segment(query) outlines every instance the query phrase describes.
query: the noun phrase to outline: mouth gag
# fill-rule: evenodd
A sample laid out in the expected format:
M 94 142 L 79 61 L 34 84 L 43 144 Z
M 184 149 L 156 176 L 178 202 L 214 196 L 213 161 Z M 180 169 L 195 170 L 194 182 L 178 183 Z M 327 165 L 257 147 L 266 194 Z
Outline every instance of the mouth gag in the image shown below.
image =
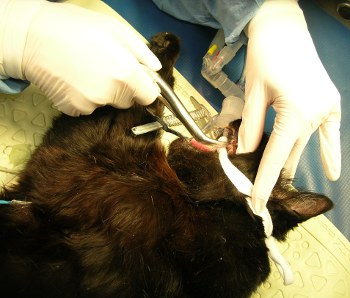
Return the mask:
M 185 127 L 195 140 L 201 143 L 221 146 L 225 146 L 228 144 L 225 142 L 216 140 L 209 137 L 202 131 L 186 109 L 179 98 L 173 90 L 158 73 L 147 69 L 147 71 L 152 77 L 159 87 L 162 94 L 158 97 L 162 102 L 180 121 Z M 150 131 L 154 127 L 153 129 L 164 128 L 164 122 L 158 120 L 161 119 L 157 119 L 154 123 L 151 123 L 135 127 L 132 128 L 132 131 L 135 135 L 147 132 L 146 130 Z

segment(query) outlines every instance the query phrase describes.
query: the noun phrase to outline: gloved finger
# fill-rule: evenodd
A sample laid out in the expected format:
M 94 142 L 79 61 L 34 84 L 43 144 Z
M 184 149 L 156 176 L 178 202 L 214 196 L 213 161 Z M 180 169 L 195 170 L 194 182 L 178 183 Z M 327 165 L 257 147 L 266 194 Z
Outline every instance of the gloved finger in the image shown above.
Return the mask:
M 133 54 L 141 64 L 143 64 L 147 66 L 154 71 L 158 71 L 162 66 L 160 62 L 156 56 L 152 52 L 145 43 L 131 28 L 124 24 L 120 22 L 114 27 L 119 29 L 116 32 L 119 42 Z
M 257 212 L 261 212 L 263 207 L 265 207 L 274 186 L 287 159 L 299 135 L 301 125 L 298 125 L 298 119 L 295 117 L 287 117 L 278 113 L 277 113 L 273 130 L 270 137 L 263 154 L 254 184 L 252 192 L 252 203 Z
M 142 105 L 149 105 L 159 96 L 160 92 L 159 86 L 155 82 L 147 72 L 144 66 L 136 63 L 132 67 L 131 65 L 128 73 L 124 78 L 122 82 L 119 82 L 119 85 L 113 97 L 114 98 L 111 104 L 112 105 L 118 108 L 128 108 L 133 105 L 135 101 Z
M 247 87 L 246 92 L 246 97 L 244 106 L 242 114 L 242 121 L 239 129 L 238 138 L 238 144 L 237 153 L 243 153 L 252 152 L 256 150 L 260 143 L 263 133 L 266 114 L 266 100 L 264 99 L 265 95 L 258 86 Z
M 143 105 L 148 105 L 152 103 L 160 94 L 160 89 L 156 82 L 150 76 L 146 70 L 145 72 L 145 68 L 140 65 L 138 65 L 139 71 L 135 72 L 134 78 L 132 82 L 132 85 L 134 85 L 136 91 L 135 94 L 135 101 L 140 104 Z
M 88 115 L 90 114 L 96 109 L 97 105 L 83 96 L 77 96 L 77 95 L 73 93 L 75 95 L 71 95 L 69 91 L 65 94 L 64 98 L 60 96 L 57 100 L 54 100 L 53 103 L 54 107 L 65 114 L 76 117 L 77 116 L 84 115 Z M 72 101 L 68 99 L 70 96 L 74 96 L 75 101 Z
M 311 136 L 311 131 L 306 130 L 303 136 L 302 136 L 298 139 L 294 145 L 288 158 L 285 164 L 284 163 L 284 168 L 286 176 L 290 179 L 293 179 L 295 175 L 296 170 L 302 154 Z
M 323 122 L 319 128 L 320 150 L 321 158 L 323 166 L 327 176 L 331 181 L 335 181 L 339 178 L 341 170 L 341 157 L 340 134 L 340 123 L 341 115 L 340 108 L 340 104 L 341 103 L 337 104 L 335 109 L 326 120 L 327 121 Z
M 135 100 L 141 104 L 146 105 L 150 104 L 156 99 L 160 92 L 158 86 L 146 71 L 147 68 L 138 63 L 135 57 L 129 51 L 119 44 L 116 44 L 100 52 L 96 50 L 96 55 L 103 57 L 110 57 L 107 64 L 100 68 L 94 68 L 94 73 L 93 77 L 80 75 L 79 80 L 84 87 L 83 89 L 73 86 L 66 88 L 63 94 L 48 90 L 47 93 L 53 101 L 58 109 L 66 114 L 74 116 L 82 114 L 89 114 L 98 107 L 106 105 L 111 105 L 117 108 L 128 108 L 132 106 Z M 113 54 L 118 53 L 123 56 L 123 60 Z M 103 59 L 102 62 L 107 62 Z M 80 82 L 76 79 L 75 82 Z M 69 99 L 74 98 L 74 100 Z

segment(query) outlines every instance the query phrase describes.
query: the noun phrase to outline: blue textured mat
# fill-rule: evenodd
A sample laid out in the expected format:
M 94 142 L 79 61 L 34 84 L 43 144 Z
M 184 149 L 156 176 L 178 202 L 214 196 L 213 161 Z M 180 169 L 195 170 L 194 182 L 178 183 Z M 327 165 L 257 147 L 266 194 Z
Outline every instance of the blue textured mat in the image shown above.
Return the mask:
M 336 205 L 335 209 L 325 214 L 341 232 L 350 240 L 350 201 L 347 197 L 350 190 L 350 154 L 348 148 L 350 144 L 350 134 L 346 131 L 350 124 L 350 91 L 350 31 L 344 26 L 325 12 L 313 1 L 301 0 L 300 4 L 306 17 L 310 31 L 321 59 L 342 96 L 342 123 L 341 130 L 342 152 L 342 173 L 340 179 L 336 182 L 328 181 L 323 170 L 319 154 L 319 146 L 317 132 L 313 135 L 301 159 L 296 175 L 296 185 L 318 192 L 324 193 L 333 199 Z M 182 39 L 182 51 L 176 67 L 181 73 L 213 106 L 216 110 L 220 110 L 223 96 L 201 77 L 200 71 L 203 57 L 217 30 L 180 21 L 158 10 L 151 0 L 137 0 L 119 1 L 105 0 L 104 2 L 113 8 L 141 33 L 147 39 L 158 31 L 167 31 L 175 33 Z M 245 52 L 243 48 L 238 54 L 233 62 L 228 65 L 225 70 L 229 75 L 231 79 L 236 80 L 240 77 L 244 62 Z M 271 130 L 274 114 L 270 109 L 265 130 Z

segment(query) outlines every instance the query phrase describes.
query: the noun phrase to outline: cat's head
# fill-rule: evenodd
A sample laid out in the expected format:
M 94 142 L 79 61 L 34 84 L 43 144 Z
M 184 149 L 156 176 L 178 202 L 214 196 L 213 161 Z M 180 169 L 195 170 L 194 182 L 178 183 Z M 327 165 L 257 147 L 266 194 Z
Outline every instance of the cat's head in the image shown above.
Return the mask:
M 239 201 L 243 204 L 246 204 L 245 196 L 237 190 L 226 176 L 219 162 L 217 151 L 204 150 L 185 139 L 177 139 L 171 145 L 169 149 L 168 160 L 170 165 L 175 171 L 177 175 L 187 189 L 190 198 L 194 201 L 216 201 L 225 199 Z M 270 213 L 273 223 L 273 236 L 279 240 L 284 240 L 288 232 L 300 223 L 318 215 L 325 213 L 333 207 L 332 201 L 324 195 L 305 191 L 297 190 L 291 185 L 291 181 L 285 178 L 282 170 L 281 174 L 271 194 L 267 207 Z M 252 183 L 254 182 L 263 151 L 268 140 L 268 136 L 264 135 L 259 147 L 254 153 L 239 154 L 235 154 L 235 149 L 237 146 L 237 132 L 239 128 L 240 121 L 230 125 L 232 131 L 229 148 L 229 157 L 232 163 L 245 174 Z

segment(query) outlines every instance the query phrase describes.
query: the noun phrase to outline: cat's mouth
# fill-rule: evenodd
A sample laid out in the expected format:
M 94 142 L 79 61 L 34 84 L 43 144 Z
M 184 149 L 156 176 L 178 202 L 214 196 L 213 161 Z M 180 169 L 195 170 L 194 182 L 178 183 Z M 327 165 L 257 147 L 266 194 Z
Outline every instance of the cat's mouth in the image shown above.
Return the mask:
M 237 148 L 238 144 L 238 136 L 239 124 L 241 123 L 232 122 L 226 127 L 220 130 L 220 132 L 217 136 L 217 140 L 218 139 L 223 136 L 227 137 L 228 143 L 226 147 L 229 156 L 230 155 L 235 155 L 236 153 Z M 217 150 L 217 145 L 212 145 L 204 144 L 194 139 L 191 139 L 190 144 L 195 148 L 201 151 L 206 152 L 213 152 Z

